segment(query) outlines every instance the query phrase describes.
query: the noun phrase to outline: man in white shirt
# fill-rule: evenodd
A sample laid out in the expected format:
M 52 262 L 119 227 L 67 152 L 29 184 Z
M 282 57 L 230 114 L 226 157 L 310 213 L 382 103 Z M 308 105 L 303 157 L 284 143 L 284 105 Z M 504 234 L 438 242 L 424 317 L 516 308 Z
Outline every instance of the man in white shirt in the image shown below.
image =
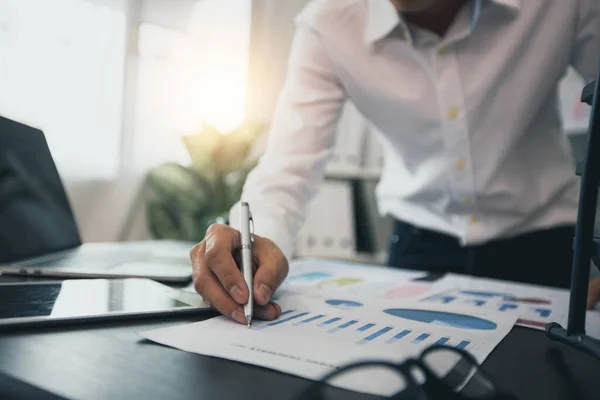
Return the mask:
M 380 212 L 394 216 L 398 222 L 391 240 L 389 264 L 397 267 L 454 272 L 562 287 L 569 285 L 578 195 L 578 182 L 557 107 L 559 81 L 570 65 L 588 81 L 595 77 L 600 57 L 600 2 L 596 0 L 315 0 L 296 18 L 297 30 L 292 47 L 287 78 L 277 104 L 265 154 L 247 180 L 242 197 L 251 206 L 255 229 L 255 297 L 258 318 L 272 319 L 282 311 L 269 299 L 287 274 L 296 236 L 304 221 L 307 204 L 316 191 L 332 149 L 336 124 L 343 104 L 349 99 L 360 110 L 382 142 L 385 163 L 376 193 Z M 230 226 L 216 225 L 210 228 L 205 239 L 193 250 L 195 288 L 219 311 L 245 324 L 242 308 L 249 294 L 232 254 L 239 245 L 236 210 L 234 206 Z

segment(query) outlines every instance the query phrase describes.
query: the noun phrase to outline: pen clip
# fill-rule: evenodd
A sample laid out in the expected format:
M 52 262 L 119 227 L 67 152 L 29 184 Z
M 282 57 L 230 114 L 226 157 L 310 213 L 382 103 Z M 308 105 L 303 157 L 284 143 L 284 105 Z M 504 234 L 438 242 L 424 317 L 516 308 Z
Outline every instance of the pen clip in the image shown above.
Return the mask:
M 250 232 L 250 242 L 253 243 L 254 241 L 254 224 L 252 215 L 249 210 L 249 214 Z

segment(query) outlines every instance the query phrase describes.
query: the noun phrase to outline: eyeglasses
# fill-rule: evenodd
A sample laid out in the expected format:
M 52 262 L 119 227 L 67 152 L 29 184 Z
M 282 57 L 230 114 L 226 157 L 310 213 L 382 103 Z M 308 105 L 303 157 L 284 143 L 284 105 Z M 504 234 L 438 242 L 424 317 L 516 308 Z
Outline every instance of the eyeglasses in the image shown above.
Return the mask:
M 491 378 L 480 366 L 474 357 L 467 351 L 444 345 L 433 345 L 422 352 L 418 358 L 410 358 L 399 364 L 381 360 L 371 360 L 348 364 L 326 375 L 319 381 L 313 382 L 293 400 L 322 400 L 333 399 L 336 385 L 350 388 L 360 379 L 362 390 L 366 383 L 374 391 L 380 392 L 384 387 L 391 389 L 381 399 L 450 400 L 518 400 L 513 396 L 499 391 Z

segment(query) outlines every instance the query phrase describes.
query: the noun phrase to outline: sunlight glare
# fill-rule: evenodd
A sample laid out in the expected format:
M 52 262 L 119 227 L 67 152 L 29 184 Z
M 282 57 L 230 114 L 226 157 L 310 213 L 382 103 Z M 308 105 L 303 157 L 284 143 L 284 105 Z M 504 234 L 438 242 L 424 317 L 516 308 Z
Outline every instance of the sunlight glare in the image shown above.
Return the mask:
M 183 86 L 182 106 L 186 117 L 181 119 L 182 129 L 187 132 L 200 130 L 203 121 L 213 125 L 224 134 L 231 132 L 243 123 L 246 117 L 246 96 L 251 4 L 249 0 L 203 0 L 194 7 L 188 28 L 189 39 L 189 50 L 186 55 L 187 60 L 183 60 L 185 81 L 181 82 Z

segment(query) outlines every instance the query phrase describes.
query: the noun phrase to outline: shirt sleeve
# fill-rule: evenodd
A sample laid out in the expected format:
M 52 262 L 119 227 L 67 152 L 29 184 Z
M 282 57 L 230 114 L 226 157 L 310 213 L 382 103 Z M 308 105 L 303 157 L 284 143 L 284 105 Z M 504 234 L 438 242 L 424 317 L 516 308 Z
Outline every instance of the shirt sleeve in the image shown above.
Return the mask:
M 240 199 L 249 203 L 254 225 L 254 233 L 272 240 L 282 251 L 288 260 L 292 258 L 298 233 L 305 220 L 308 203 L 313 198 L 321 181 L 334 144 L 336 127 L 346 95 L 341 83 L 334 73 L 333 66 L 319 33 L 308 24 L 298 19 L 296 32 L 292 43 L 285 82 L 278 98 L 268 136 L 266 148 L 257 165 L 248 176 Z M 235 203 L 230 212 L 230 225 L 239 230 L 239 203 Z
M 575 35 L 575 42 L 572 54 L 571 64 L 582 76 L 586 82 L 590 82 L 597 77 L 600 58 L 600 0 L 579 0 L 578 20 Z

